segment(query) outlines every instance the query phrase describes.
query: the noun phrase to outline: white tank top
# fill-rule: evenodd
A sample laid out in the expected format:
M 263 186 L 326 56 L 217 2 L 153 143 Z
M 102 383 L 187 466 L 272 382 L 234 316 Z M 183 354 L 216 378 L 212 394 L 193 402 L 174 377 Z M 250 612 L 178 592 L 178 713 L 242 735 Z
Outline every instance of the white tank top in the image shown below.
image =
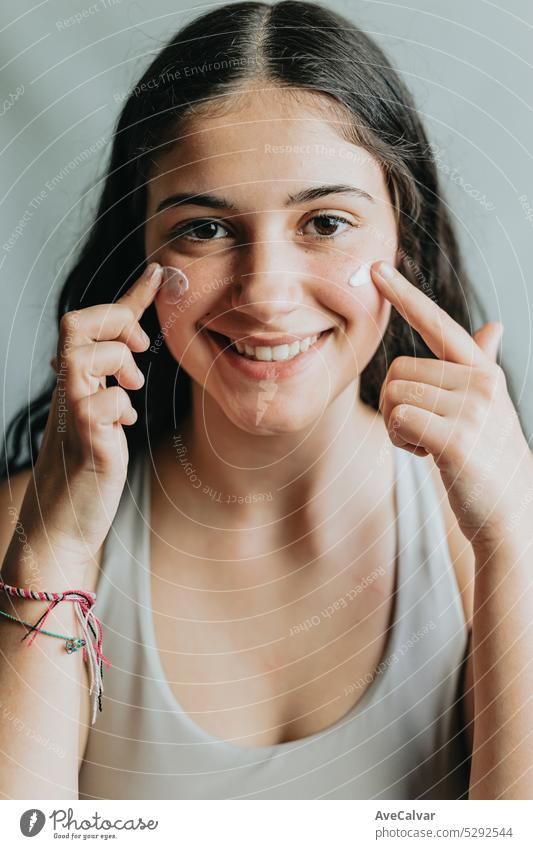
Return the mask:
M 152 618 L 149 553 L 150 493 L 150 461 L 142 453 L 131 461 L 122 498 L 105 543 L 95 611 L 104 628 L 104 653 L 112 664 L 104 669 L 103 710 L 90 728 L 86 753 L 80 772 L 79 799 L 450 799 L 467 798 L 469 764 L 462 734 L 459 708 L 460 678 L 469 636 L 449 550 L 441 511 L 428 467 L 413 455 L 390 444 L 394 454 L 396 518 L 396 594 L 393 620 L 381 661 L 375 675 L 354 707 L 334 724 L 305 738 L 268 746 L 248 747 L 221 740 L 204 730 L 180 707 L 165 676 L 157 648 Z

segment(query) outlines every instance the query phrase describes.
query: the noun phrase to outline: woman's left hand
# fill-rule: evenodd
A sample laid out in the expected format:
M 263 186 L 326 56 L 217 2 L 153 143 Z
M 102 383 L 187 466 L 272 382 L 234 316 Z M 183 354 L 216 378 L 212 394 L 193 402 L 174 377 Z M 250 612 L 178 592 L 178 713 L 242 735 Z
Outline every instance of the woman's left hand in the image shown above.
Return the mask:
M 516 411 L 508 394 L 505 376 L 496 359 L 503 326 L 496 322 L 487 323 L 472 336 L 445 311 L 388 263 L 376 262 L 372 265 L 372 277 L 379 291 L 421 336 L 438 359 L 402 356 L 395 359 L 389 367 L 381 391 L 379 404 L 392 443 L 421 456 L 430 453 L 439 469 L 453 510 L 463 533 L 475 548 L 486 549 L 502 543 L 502 535 L 512 536 L 525 513 L 525 525 L 533 511 L 533 456 L 522 431 Z M 380 274 L 380 269 L 389 269 L 389 275 Z

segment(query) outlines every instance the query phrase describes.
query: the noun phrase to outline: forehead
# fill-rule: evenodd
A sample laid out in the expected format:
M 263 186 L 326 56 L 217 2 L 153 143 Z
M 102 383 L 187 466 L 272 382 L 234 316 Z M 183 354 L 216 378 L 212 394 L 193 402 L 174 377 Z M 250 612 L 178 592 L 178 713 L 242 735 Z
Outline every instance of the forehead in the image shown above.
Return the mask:
M 382 169 L 378 160 L 365 148 L 347 140 L 349 115 L 343 108 L 324 95 L 301 90 L 275 88 L 233 95 L 216 102 L 214 110 L 207 105 L 188 117 L 180 126 L 177 143 L 156 160 L 149 182 L 150 205 L 153 211 L 159 202 L 178 188 L 203 192 L 213 191 L 215 187 L 224 187 L 224 194 L 243 210 L 279 203 L 287 194 L 307 185 L 344 182 L 353 184 L 385 203 L 389 200 Z

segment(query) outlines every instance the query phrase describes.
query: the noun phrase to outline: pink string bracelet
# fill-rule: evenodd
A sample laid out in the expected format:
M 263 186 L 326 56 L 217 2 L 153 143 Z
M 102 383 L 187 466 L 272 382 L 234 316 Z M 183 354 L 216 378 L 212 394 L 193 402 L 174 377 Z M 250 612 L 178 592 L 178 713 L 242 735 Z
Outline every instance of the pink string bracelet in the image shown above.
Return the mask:
M 62 601 L 72 601 L 84 635 L 83 646 L 83 658 L 89 665 L 91 682 L 89 691 L 93 698 L 93 707 L 91 724 L 94 724 L 98 710 L 102 711 L 103 677 L 103 663 L 110 667 L 110 660 L 104 656 L 102 651 L 103 643 L 103 629 L 100 621 L 93 613 L 92 608 L 96 600 L 96 595 L 92 592 L 80 590 L 70 590 L 60 593 L 55 593 L 47 591 L 34 591 L 27 588 L 15 587 L 6 584 L 0 580 L 0 590 L 11 596 L 33 600 L 50 601 L 49 606 L 38 620 L 24 636 L 23 641 L 31 634 L 27 645 L 31 645 L 39 632 L 45 633 L 43 626 L 48 616 L 55 606 Z

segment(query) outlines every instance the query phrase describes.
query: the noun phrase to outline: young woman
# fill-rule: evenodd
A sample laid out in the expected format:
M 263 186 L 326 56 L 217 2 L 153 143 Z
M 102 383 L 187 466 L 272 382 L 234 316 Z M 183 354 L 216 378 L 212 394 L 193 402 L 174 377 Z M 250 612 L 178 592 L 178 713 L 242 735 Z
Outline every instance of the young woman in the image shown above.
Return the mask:
M 38 635 L 30 651 L 20 637 L 22 626 L 0 615 L 0 688 L 23 725 L 2 727 L 0 791 L 11 798 L 531 798 L 532 727 L 524 709 L 532 689 L 529 561 L 533 464 L 497 355 L 501 326 L 493 321 L 472 332 L 473 303 L 427 139 L 410 97 L 378 47 L 352 23 L 315 3 L 247 3 L 218 8 L 188 24 L 161 50 L 128 98 L 119 119 L 98 213 L 61 294 L 55 380 L 30 407 L 30 462 L 21 460 L 27 431 L 23 413 L 12 423 L 2 498 L 13 519 L 4 523 L 4 583 L 58 592 L 73 588 L 96 593 L 95 613 L 103 627 L 104 691 L 99 711 L 88 697 L 90 663 L 49 635 Z M 46 600 L 1 593 L 2 612 L 34 624 L 49 606 Z M 73 604 L 57 603 L 45 622 L 55 635 L 80 634 Z M 182 270 L 190 285 L 179 290 L 161 267 Z M 28 744 L 27 727 L 51 745 Z

